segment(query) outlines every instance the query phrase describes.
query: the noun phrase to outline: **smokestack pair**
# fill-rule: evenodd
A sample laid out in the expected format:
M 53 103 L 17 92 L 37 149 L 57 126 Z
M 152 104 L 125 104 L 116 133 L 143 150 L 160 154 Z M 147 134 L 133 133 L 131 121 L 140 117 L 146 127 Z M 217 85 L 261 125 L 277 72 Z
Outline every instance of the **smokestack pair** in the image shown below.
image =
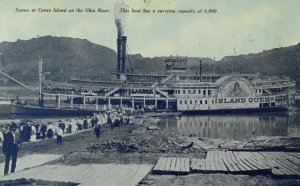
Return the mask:
M 126 70 L 126 52 L 127 38 L 126 36 L 122 36 L 119 34 L 118 33 L 117 44 L 117 71 L 120 72 L 124 73 Z

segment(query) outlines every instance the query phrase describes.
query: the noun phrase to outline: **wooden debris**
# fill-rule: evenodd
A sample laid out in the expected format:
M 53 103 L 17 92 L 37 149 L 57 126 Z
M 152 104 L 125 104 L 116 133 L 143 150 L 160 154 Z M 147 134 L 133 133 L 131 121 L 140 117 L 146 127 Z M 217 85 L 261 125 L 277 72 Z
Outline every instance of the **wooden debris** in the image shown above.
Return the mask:
M 238 151 L 223 151 L 217 150 L 215 151 L 208 151 L 205 159 L 200 159 L 192 158 L 190 162 L 188 158 L 171 158 L 161 157 L 153 170 L 154 173 L 167 174 L 188 174 L 189 172 L 212 173 L 248 174 L 251 175 L 255 174 L 270 175 L 277 177 L 288 178 L 300 178 L 300 153 L 272 152 L 254 152 L 244 151 L 246 152 Z
M 153 173 L 158 174 L 188 174 L 190 171 L 190 165 L 189 158 L 180 158 L 160 157 L 158 161 L 153 170 Z

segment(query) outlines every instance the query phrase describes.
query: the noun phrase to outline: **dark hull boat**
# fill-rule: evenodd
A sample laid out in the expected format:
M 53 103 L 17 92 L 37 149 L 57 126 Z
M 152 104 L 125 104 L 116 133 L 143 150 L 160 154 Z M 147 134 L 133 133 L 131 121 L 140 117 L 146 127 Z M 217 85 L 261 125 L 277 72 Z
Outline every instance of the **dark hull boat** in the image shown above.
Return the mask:
M 101 110 L 97 110 L 77 109 L 67 109 L 57 108 L 43 107 L 31 105 L 15 104 L 11 104 L 12 114 L 19 115 L 33 115 L 37 116 L 41 115 L 45 115 L 49 116 L 50 115 L 61 116 L 80 115 L 89 115 L 95 113 L 102 112 Z

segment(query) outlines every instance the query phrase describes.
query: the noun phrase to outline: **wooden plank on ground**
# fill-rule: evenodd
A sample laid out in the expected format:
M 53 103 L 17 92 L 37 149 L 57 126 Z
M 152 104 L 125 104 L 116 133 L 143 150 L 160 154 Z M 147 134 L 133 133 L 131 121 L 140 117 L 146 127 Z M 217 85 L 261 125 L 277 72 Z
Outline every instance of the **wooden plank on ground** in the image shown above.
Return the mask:
M 281 152 L 282 155 L 286 157 L 286 159 L 290 161 L 298 166 L 300 166 L 300 159 L 296 157 L 289 153 Z
M 235 158 L 236 162 L 245 169 L 243 170 L 246 171 L 252 171 L 254 170 L 241 160 L 241 156 L 240 158 L 239 156 L 234 154 L 234 152 L 230 151 L 232 157 Z
M 180 172 L 186 172 L 185 165 L 185 158 L 179 158 L 181 159 L 180 166 Z
M 236 171 L 228 160 L 226 156 L 224 151 L 221 151 L 222 160 L 226 167 L 229 171 L 229 172 L 233 172 L 231 173 L 235 172 L 236 172 Z
M 228 172 L 228 170 L 225 165 L 223 161 L 221 160 L 223 159 L 218 159 L 217 161 L 219 165 L 219 172 Z
M 270 170 L 271 168 L 271 167 L 259 158 L 256 158 L 253 152 L 244 152 L 245 156 L 247 157 L 249 161 L 253 163 L 253 165 L 260 169 L 266 170 Z
M 204 162 L 205 160 L 205 171 L 207 172 L 211 171 L 211 166 L 210 161 L 205 159 Z
M 189 158 L 170 158 L 161 157 L 158 161 L 154 169 L 153 168 L 153 173 L 166 174 L 188 174 L 190 169 L 190 165 Z
M 170 172 L 171 171 L 175 171 L 176 163 L 176 158 L 171 158 Z
M 215 164 L 214 169 L 215 167 L 214 172 L 226 172 L 230 171 L 226 168 L 226 166 L 223 161 L 222 154 L 221 156 L 221 151 L 217 150 L 216 151 L 212 151 L 213 155 L 212 155 L 214 164 L 214 166 Z
M 213 156 L 214 160 L 218 160 L 219 159 L 218 155 L 218 151 L 220 150 L 216 150 L 214 151 L 213 152 Z
M 258 152 L 254 152 L 252 153 L 254 157 L 258 160 L 259 160 L 264 163 L 272 169 L 271 172 L 273 175 L 280 176 L 284 175 L 284 173 L 282 169 L 279 169 L 280 166 L 277 163 L 270 159 L 268 159 L 262 155 Z
M 153 169 L 154 174 L 155 173 L 159 173 L 161 165 L 163 162 L 164 157 L 160 157 L 154 168 Z
M 221 172 L 228 171 L 225 165 L 224 166 L 224 162 L 221 159 L 221 157 L 219 157 L 219 151 L 208 151 L 207 156 L 207 158 L 205 160 L 207 166 L 206 171 L 207 172 Z
M 223 159 L 222 152 L 220 149 L 218 152 L 217 150 L 217 155 L 219 160 L 222 160 Z
M 220 150 L 216 150 L 218 151 L 215 151 L 215 159 L 220 160 L 219 154 Z
M 252 153 L 253 152 L 240 152 L 244 155 L 242 156 L 245 157 L 245 161 L 246 161 L 258 170 L 264 171 L 266 170 L 270 170 L 272 169 L 261 161 L 256 159 L 255 159 Z
M 235 160 L 235 159 L 232 158 L 230 151 L 227 151 L 225 154 L 228 160 L 231 164 L 233 168 L 234 168 L 236 172 L 244 171 L 244 168 L 239 167 Z
M 244 164 L 240 161 L 239 160 L 239 159 L 235 157 L 232 151 L 228 151 L 229 156 L 230 156 L 233 161 L 241 170 L 242 171 L 248 171 L 249 168 Z
M 161 163 L 159 167 L 160 172 L 161 171 L 164 171 L 165 169 L 165 168 L 168 158 L 163 158 Z
M 222 170 L 226 172 L 230 172 L 229 171 L 224 162 L 223 163 L 223 159 L 219 159 L 220 165 L 222 166 Z
M 266 168 L 260 164 L 264 164 L 255 159 L 251 156 L 251 152 L 241 152 L 243 158 L 242 161 L 243 161 L 249 166 L 253 169 L 256 170 L 262 170 L 260 171 L 266 170 Z M 271 168 L 267 169 L 270 170 L 271 170 Z
M 223 160 L 222 151 L 218 150 L 220 151 L 217 151 L 217 155 L 219 163 L 222 168 L 222 171 L 225 172 L 229 172 L 229 170 Z
M 165 165 L 164 170 L 166 170 L 170 171 L 171 164 L 172 160 L 171 158 L 167 158 L 166 164 Z
M 214 161 L 215 169 L 217 171 L 222 171 L 222 168 L 220 164 L 218 159 L 214 159 L 216 160 L 212 160 Z
M 272 163 L 269 161 L 263 156 L 258 152 L 252 152 L 251 155 L 248 155 L 252 157 L 251 158 L 256 160 L 261 163 L 262 166 L 265 167 L 270 167 L 272 170 Z
M 274 167 L 279 170 L 283 173 L 284 173 L 284 175 L 290 176 L 295 174 L 294 172 L 287 167 L 288 166 L 284 164 L 284 163 L 277 159 L 271 156 L 270 152 L 260 152 L 260 154 L 272 162 L 275 165 L 272 167 Z M 273 171 L 273 170 L 272 168 L 272 173 Z
M 212 160 L 213 160 L 213 151 L 207 151 L 207 154 L 205 159 L 209 161 Z
M 250 171 L 254 171 L 259 170 L 247 161 L 246 160 L 247 156 L 246 158 L 243 153 L 237 152 L 232 152 L 236 159 L 246 170 Z
M 295 173 L 295 175 L 300 175 L 300 171 L 299 166 L 296 165 L 287 160 L 285 155 L 281 155 L 281 153 L 279 152 L 271 152 L 270 155 L 275 158 L 279 161 L 283 163 L 288 169 Z
M 253 161 L 249 158 L 241 158 L 243 159 L 239 159 L 254 171 L 258 171 L 263 170 L 265 169 L 259 168 L 258 168 L 254 162 L 251 162 Z
M 176 163 L 174 172 L 175 171 L 176 172 L 180 172 L 181 160 L 180 158 L 176 158 Z
M 287 154 L 291 154 L 290 155 L 295 157 L 299 159 L 300 159 L 300 153 L 294 152 L 290 152 Z
M 209 161 L 211 167 L 211 171 L 215 171 L 216 169 L 215 161 L 212 159 L 210 160 Z
M 189 158 L 185 158 L 185 169 L 188 174 L 190 172 L 190 168 L 189 164 L 190 166 Z
M 287 154 L 286 154 L 282 152 L 277 152 L 276 154 L 280 159 L 283 162 L 288 166 L 291 168 L 289 169 L 293 169 L 293 170 L 296 174 L 296 175 L 300 176 L 300 167 L 296 164 L 291 161 L 292 157 Z

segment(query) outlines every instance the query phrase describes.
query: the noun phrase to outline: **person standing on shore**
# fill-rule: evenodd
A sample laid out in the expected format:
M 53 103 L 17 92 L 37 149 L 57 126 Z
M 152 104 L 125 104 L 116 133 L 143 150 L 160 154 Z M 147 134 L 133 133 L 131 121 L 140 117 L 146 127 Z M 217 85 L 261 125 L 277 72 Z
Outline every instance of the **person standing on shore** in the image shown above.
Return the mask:
M 41 133 L 42 139 L 45 139 L 46 137 L 47 127 L 48 126 L 44 124 L 46 123 L 42 123 L 41 129 Z
M 101 133 L 100 125 L 98 124 L 97 124 L 94 129 L 94 132 L 96 136 L 97 140 L 98 141 L 100 137 Z
M 17 130 L 17 126 L 15 125 L 11 125 L 8 132 L 4 134 L 3 148 L 2 149 L 5 156 L 5 162 L 4 171 L 4 175 L 8 175 L 9 169 L 10 160 L 12 159 L 11 168 L 11 173 L 14 173 L 15 171 L 17 159 L 18 151 L 21 143 L 21 139 L 20 134 Z
M 63 131 L 59 126 L 56 133 L 57 139 L 57 144 L 60 145 L 62 144 L 62 141 Z
M 110 119 L 110 115 L 108 115 L 107 122 L 109 126 L 110 124 L 111 130 L 112 132 L 113 130 L 113 123 L 111 117 Z
M 88 129 L 88 122 L 86 118 L 83 120 L 83 129 L 86 130 Z

